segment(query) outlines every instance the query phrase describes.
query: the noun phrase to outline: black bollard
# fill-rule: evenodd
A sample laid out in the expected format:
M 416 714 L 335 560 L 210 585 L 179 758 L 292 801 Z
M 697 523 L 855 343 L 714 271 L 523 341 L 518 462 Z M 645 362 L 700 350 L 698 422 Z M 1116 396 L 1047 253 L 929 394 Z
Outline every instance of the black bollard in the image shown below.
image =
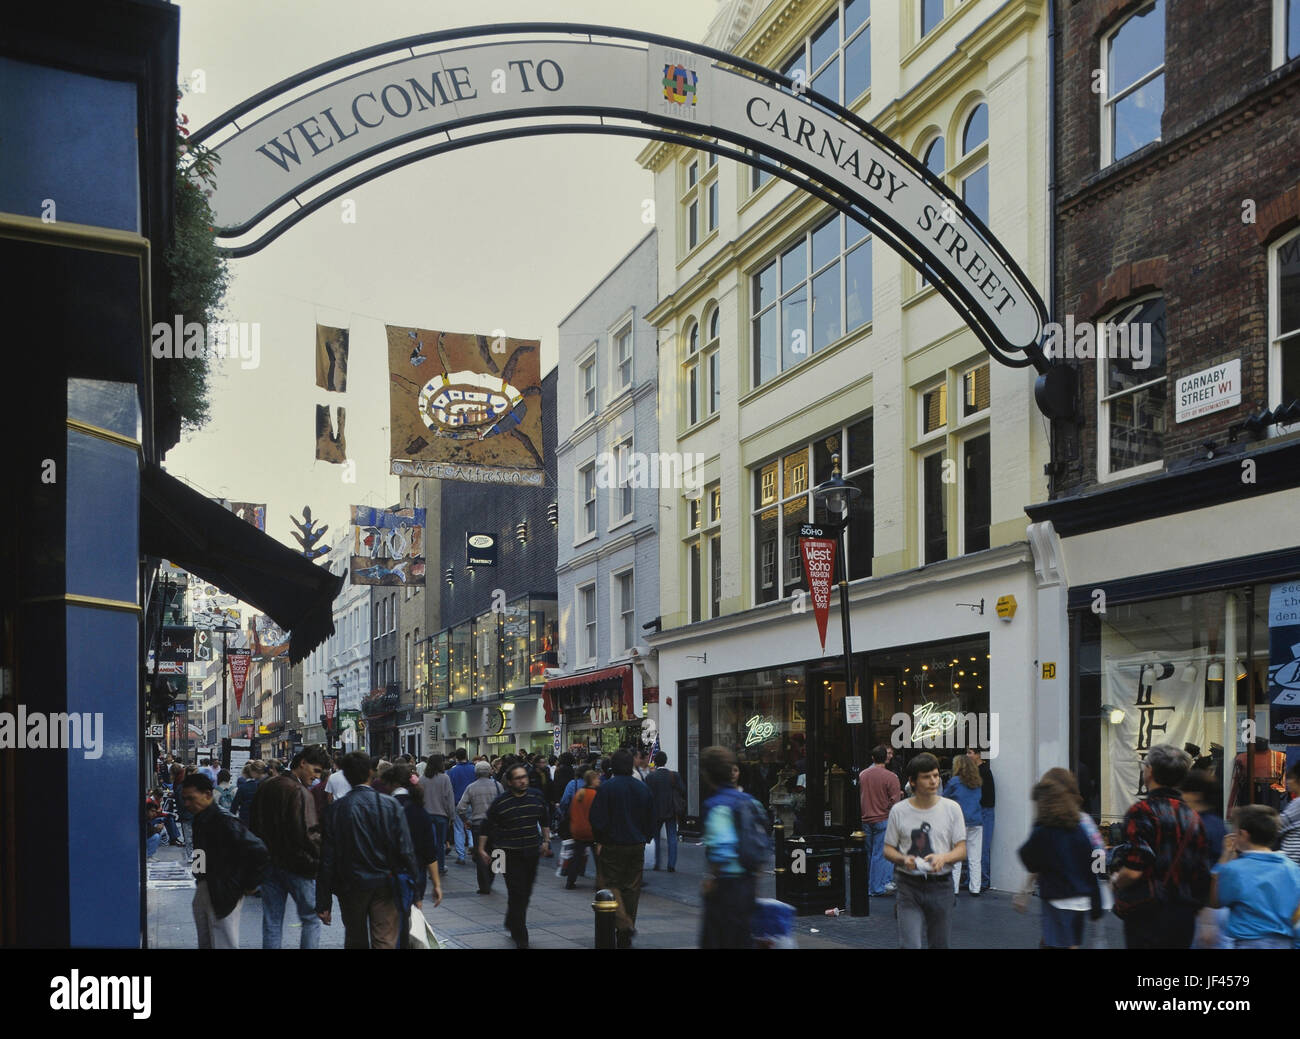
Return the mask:
M 857 831 L 850 835 L 846 849 L 849 878 L 850 915 L 854 917 L 870 916 L 869 880 L 870 872 L 870 857 L 867 853 L 865 845 L 866 835 L 861 831 Z
M 617 905 L 613 891 L 602 889 L 596 892 L 592 905 L 595 921 L 595 950 L 611 950 L 616 948 L 616 933 L 615 916 Z
M 785 828 L 778 815 L 773 825 L 773 837 L 775 861 L 775 884 L 774 897 L 779 901 L 785 901 L 785 896 L 788 877 L 788 857 L 785 838 Z

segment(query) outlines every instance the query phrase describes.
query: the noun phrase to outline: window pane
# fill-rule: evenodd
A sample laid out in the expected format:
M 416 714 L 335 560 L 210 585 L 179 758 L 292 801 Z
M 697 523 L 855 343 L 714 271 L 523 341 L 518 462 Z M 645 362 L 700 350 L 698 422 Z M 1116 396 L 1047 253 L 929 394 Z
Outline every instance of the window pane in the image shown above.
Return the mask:
M 807 277 L 806 245 L 802 238 L 797 244 L 781 255 L 781 292 L 785 294 Z
M 861 241 L 870 233 L 866 225 L 853 218 L 845 215 L 845 247 L 849 248 Z
M 946 386 L 942 384 L 922 394 L 922 433 L 928 433 L 946 426 Z
M 771 461 L 756 473 L 756 495 L 759 505 L 765 505 L 773 503 L 777 500 L 778 494 L 777 474 L 778 470 L 776 461 Z
M 716 488 L 710 491 L 709 500 L 709 521 L 711 525 L 720 522 L 722 505 L 721 502 L 721 490 Z
M 1300 398 L 1300 337 L 1294 337 L 1283 345 L 1281 352 L 1282 373 L 1281 378 L 1282 389 L 1281 394 L 1281 403 L 1285 404 Z
M 698 366 L 693 366 L 689 369 L 688 376 L 687 398 L 688 422 L 692 425 L 699 420 L 698 407 Z
M 923 164 L 929 171 L 937 176 L 942 176 L 945 169 L 945 147 L 943 137 L 937 137 L 926 149 L 923 160 Z
M 826 22 L 824 26 L 812 35 L 811 42 L 811 67 L 818 70 L 837 49 L 840 41 L 838 21 L 838 14 Z
M 873 460 L 873 426 L 871 417 L 849 426 L 847 433 L 848 449 L 843 471 L 851 472 L 872 464 Z
M 989 165 L 984 165 L 962 181 L 962 197 L 967 206 L 987 225 L 989 221 Z
M 753 322 L 754 337 L 755 385 L 763 384 L 779 372 L 779 338 L 776 307 L 772 307 Z
M 840 101 L 839 82 L 839 61 L 838 57 L 816 76 L 811 85 L 813 90 L 834 101 Z
M 807 70 L 803 45 L 796 53 L 780 70 L 782 74 L 793 80 L 807 84 Z
M 1288 0 L 1286 15 L 1286 38 L 1287 42 L 1286 57 L 1288 61 L 1300 55 L 1300 0 Z
M 944 452 L 925 457 L 923 464 L 923 479 L 922 498 L 924 533 L 922 563 L 927 564 L 947 558 L 947 540 L 945 506 L 945 487 L 942 481 Z
M 689 584 L 688 588 L 689 600 L 689 615 L 692 623 L 701 620 L 701 573 L 700 546 L 697 541 L 688 548 L 689 560 L 688 564 L 689 574 Z
M 857 98 L 871 86 L 871 57 L 870 48 L 871 32 L 869 27 L 850 42 L 845 52 L 845 84 L 844 103 L 848 104 Z
M 989 367 L 987 364 L 963 375 L 962 404 L 963 417 L 975 414 L 989 407 L 990 395 Z
M 699 350 L 699 328 L 698 324 L 692 324 L 687 337 L 687 341 L 688 355 L 693 355 Z
M 814 469 L 813 478 L 814 485 L 818 485 L 831 478 L 832 472 L 832 453 L 841 452 L 840 437 L 837 431 L 827 436 L 821 437 L 813 442 L 813 465 Z
M 1149 387 L 1114 398 L 1109 402 L 1110 418 L 1110 470 L 1115 472 L 1161 459 L 1163 455 L 1163 442 L 1166 383 L 1161 381 Z
M 716 350 L 708 357 L 709 381 L 708 388 L 709 396 L 708 413 L 712 414 L 718 411 L 720 404 L 720 356 Z
M 964 552 L 968 553 L 987 549 L 989 544 L 990 504 L 990 437 L 988 433 L 964 442 L 963 521 Z
M 1278 247 L 1278 262 L 1279 276 L 1277 288 L 1279 304 L 1279 334 L 1283 335 L 1300 330 L 1300 235 L 1296 235 Z
M 698 182 L 698 162 L 692 162 L 688 168 L 688 187 L 692 187 Z
M 870 0 L 846 0 L 844 7 L 844 32 L 847 37 L 870 17 Z
M 710 316 L 708 324 L 708 335 L 709 341 L 715 340 L 719 337 L 720 319 L 720 310 L 715 308 Z
M 1097 344 L 1100 350 L 1104 338 L 1108 355 L 1106 385 L 1108 395 L 1157 379 L 1162 379 L 1165 373 L 1166 337 L 1166 313 L 1164 299 L 1148 300 L 1136 308 L 1129 308 L 1116 315 L 1115 321 L 1107 323 Z
M 708 226 L 709 230 L 717 229 L 718 223 L 718 184 L 716 180 L 708 186 Z
M 968 154 L 988 139 L 988 109 L 986 104 L 981 103 L 972 112 L 968 118 L 963 134 L 962 146 L 963 154 Z
M 776 264 L 773 262 L 752 276 L 752 311 L 756 313 L 775 300 L 777 294 L 776 289 Z
M 837 214 L 812 231 L 812 254 L 813 258 L 812 269 L 817 271 L 837 257 L 840 252 L 840 220 Z
M 847 331 L 853 331 L 870 321 L 872 317 L 872 279 L 871 246 L 869 241 L 849 254 L 846 261 L 847 309 Z
M 933 29 L 943 17 L 944 0 L 921 0 L 921 35 L 923 36 Z
M 698 202 L 692 202 L 689 207 L 688 218 L 688 243 L 690 247 L 694 247 L 698 241 Z
M 848 534 L 848 552 L 850 581 L 871 576 L 874 547 L 874 518 L 873 473 L 867 472 L 848 480 L 862 492 L 852 505 Z
M 787 370 L 807 357 L 808 351 L 807 290 L 805 283 L 784 299 L 781 306 L 782 314 L 782 371 Z M 795 353 L 796 342 L 799 346 L 801 352 Z
M 798 532 L 799 526 L 809 520 L 807 494 L 788 504 L 784 506 L 785 571 L 783 578 L 782 597 L 787 597 L 804 585 L 802 561 L 799 545 Z
M 750 185 L 751 191 L 755 191 L 772 178 L 770 174 L 765 170 L 758 167 L 751 167 Z
M 1159 0 L 1148 10 L 1132 17 L 1111 37 L 1109 53 L 1108 86 L 1109 96 L 1113 96 L 1163 63 L 1164 59 L 1164 0 Z
M 1113 158 L 1118 160 L 1160 137 L 1164 97 L 1164 76 L 1161 74 L 1117 103 L 1114 108 L 1114 125 Z
M 782 462 L 783 474 L 781 493 L 783 499 L 806 492 L 808 488 L 808 453 L 806 449 L 802 448 L 784 457 Z
M 840 290 L 840 266 L 836 264 L 813 280 L 813 332 L 811 348 L 815 351 L 825 347 L 839 338 L 842 333 L 840 325 L 841 311 Z
M 778 514 L 776 508 L 771 508 L 760 514 L 755 521 L 755 568 L 756 601 L 761 603 L 771 601 L 777 598 L 777 558 Z
M 709 542 L 710 550 L 710 616 L 715 617 L 720 616 L 721 572 L 721 556 L 720 537 L 712 537 Z

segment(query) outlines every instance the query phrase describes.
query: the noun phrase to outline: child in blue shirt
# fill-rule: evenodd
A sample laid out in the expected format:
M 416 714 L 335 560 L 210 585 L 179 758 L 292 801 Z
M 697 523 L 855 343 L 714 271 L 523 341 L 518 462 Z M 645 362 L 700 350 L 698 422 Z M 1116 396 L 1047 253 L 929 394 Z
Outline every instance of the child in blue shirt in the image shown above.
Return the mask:
M 1300 921 L 1300 867 L 1281 853 L 1270 850 L 1277 837 L 1280 827 L 1278 812 L 1269 806 L 1250 805 L 1237 808 L 1234 817 L 1236 832 L 1225 835 L 1220 865 L 1213 868 L 1209 906 L 1230 908 L 1225 934 L 1235 948 L 1257 948 L 1282 949 L 1295 947 L 1295 924 Z

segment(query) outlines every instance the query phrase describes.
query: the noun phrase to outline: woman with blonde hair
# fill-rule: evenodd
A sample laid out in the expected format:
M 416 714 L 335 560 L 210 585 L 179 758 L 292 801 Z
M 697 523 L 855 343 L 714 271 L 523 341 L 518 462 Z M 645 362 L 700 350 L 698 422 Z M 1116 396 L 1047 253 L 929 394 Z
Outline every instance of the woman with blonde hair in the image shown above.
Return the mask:
M 1067 769 L 1055 768 L 1048 771 L 1034 788 L 1032 797 L 1036 804 L 1036 821 L 1030 837 L 1019 850 L 1020 858 L 1032 875 L 1036 873 L 1043 902 L 1041 946 L 1045 948 L 1081 948 L 1084 942 L 1087 913 L 1095 920 L 1103 916 L 1106 887 L 1101 878 L 1104 872 L 1105 852 L 1100 835 L 1090 817 L 1081 811 L 1082 800 L 1075 777 Z M 1020 897 L 1016 906 L 1023 911 L 1028 902 Z
M 960 754 L 954 762 L 952 775 L 943 789 L 943 797 L 957 801 L 962 809 L 966 830 L 966 845 L 969 868 L 969 891 L 972 897 L 977 897 L 981 894 L 982 817 L 981 796 L 982 778 L 979 773 L 978 765 L 966 754 Z M 952 874 L 955 899 L 959 890 L 962 865 L 960 861 L 953 865 Z

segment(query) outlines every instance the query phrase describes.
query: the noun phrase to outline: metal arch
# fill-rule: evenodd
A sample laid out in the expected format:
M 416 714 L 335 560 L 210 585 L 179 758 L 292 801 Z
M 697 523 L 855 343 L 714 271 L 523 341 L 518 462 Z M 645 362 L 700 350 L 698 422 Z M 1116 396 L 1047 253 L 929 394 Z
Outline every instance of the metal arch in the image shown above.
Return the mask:
M 403 38 L 354 51 L 281 80 L 221 114 L 193 134 L 190 143 L 199 144 L 246 113 L 306 83 L 366 60 L 430 44 L 486 37 L 540 33 L 572 35 L 659 44 L 711 59 L 792 91 L 796 99 L 814 105 L 861 133 L 911 172 L 937 195 L 947 200 L 980 235 L 984 243 L 1013 275 L 1043 325 L 1049 314 L 1033 283 L 982 221 L 942 180 L 935 178 L 917 158 L 871 124 L 836 101 L 755 62 L 709 46 L 664 35 L 588 23 L 516 22 L 455 28 Z M 894 227 L 868 204 L 844 203 L 836 193 L 820 190 L 816 172 L 783 154 L 782 160 L 811 179 L 806 181 L 789 176 L 782 167 L 745 153 L 719 147 L 689 134 L 604 126 L 604 115 L 651 125 L 677 125 L 640 110 L 598 110 L 558 106 L 516 114 L 500 113 L 459 120 L 389 141 L 353 158 L 348 166 L 428 135 L 483 122 L 573 114 L 602 116 L 602 125 L 576 124 L 565 127 L 519 127 L 446 142 L 378 165 L 305 205 L 295 197 L 299 192 L 343 171 L 336 169 L 308 179 L 270 205 L 235 232 L 248 229 L 291 199 L 303 207 L 253 244 L 222 251 L 233 257 L 247 255 L 278 237 L 294 223 L 348 189 L 421 158 L 477 143 L 558 132 L 594 133 L 603 132 L 683 143 L 762 168 L 866 222 L 917 270 L 925 269 L 906 242 L 906 233 Z M 938 272 L 931 270 L 931 284 L 953 305 L 990 354 L 1007 367 L 1050 367 L 1039 342 L 1016 348 L 1023 356 L 1009 357 L 957 291 L 952 289 Z M 697 125 L 693 132 L 731 139 L 735 136 L 710 125 Z M 738 138 L 762 154 L 768 151 L 760 139 Z

